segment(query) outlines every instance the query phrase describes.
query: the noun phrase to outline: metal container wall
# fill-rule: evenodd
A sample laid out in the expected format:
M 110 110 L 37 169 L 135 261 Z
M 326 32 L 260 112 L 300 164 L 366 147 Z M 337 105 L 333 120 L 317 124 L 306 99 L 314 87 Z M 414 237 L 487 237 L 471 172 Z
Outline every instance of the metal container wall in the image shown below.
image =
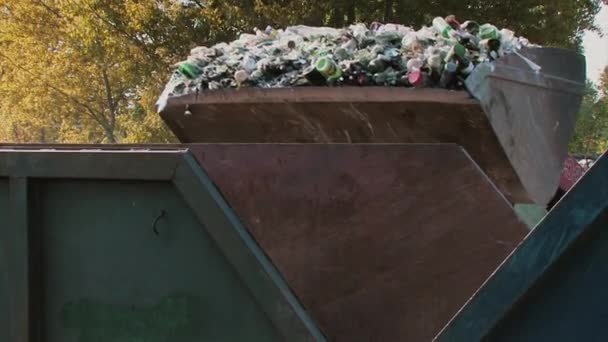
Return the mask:
M 466 152 L 454 144 L 191 144 L 190 148 L 252 234 L 283 275 L 302 303 L 310 312 L 330 340 L 340 342 L 395 341 L 430 341 L 528 232 L 506 200 Z
M 535 341 L 608 341 L 606 326 L 608 322 L 608 293 L 605 288 L 608 281 L 608 183 L 608 154 L 604 154 L 596 163 L 560 201 L 467 304 L 459 312 L 437 337 L 435 341 L 516 341 L 520 342 Z
M 30 151 L 0 150 L 0 341 L 15 342 L 38 341 L 60 342 L 83 341 L 323 341 L 324 338 L 272 264 L 257 245 L 191 155 L 184 150 L 175 149 L 155 152 L 120 151 Z

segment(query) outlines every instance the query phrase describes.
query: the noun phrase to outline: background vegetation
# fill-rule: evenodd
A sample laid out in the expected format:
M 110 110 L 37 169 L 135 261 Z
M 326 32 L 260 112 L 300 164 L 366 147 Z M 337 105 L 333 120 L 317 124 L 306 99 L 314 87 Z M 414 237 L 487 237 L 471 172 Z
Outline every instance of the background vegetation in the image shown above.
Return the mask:
M 429 23 L 434 16 L 453 13 L 461 18 L 493 23 L 513 30 L 538 44 L 579 49 L 583 30 L 594 29 L 593 19 L 600 6 L 601 0 L 329 0 L 322 1 L 304 0 L 115 0 L 0 0 L 0 141 L 10 142 L 71 143 L 92 143 L 171 142 L 175 139 L 162 123 L 155 111 L 154 104 L 170 74 L 172 64 L 187 57 L 189 50 L 193 47 L 232 39 L 242 32 L 249 32 L 255 27 L 265 28 L 268 24 L 278 27 L 296 24 L 341 26 L 356 22 L 397 22 L 416 27 Z M 581 111 L 581 117 L 572 146 L 574 152 L 591 153 L 606 149 L 608 140 L 608 100 L 600 95 L 608 90 L 608 76 L 598 90 L 590 86 Z

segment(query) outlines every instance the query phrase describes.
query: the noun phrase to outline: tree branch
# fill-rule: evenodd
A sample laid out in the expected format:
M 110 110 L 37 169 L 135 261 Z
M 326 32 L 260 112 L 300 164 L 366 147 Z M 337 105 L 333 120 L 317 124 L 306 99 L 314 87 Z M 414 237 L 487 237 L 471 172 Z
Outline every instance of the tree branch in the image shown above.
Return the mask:
M 91 5 L 87 5 L 88 11 L 90 13 L 100 20 L 116 32 L 121 34 L 125 36 L 148 54 L 148 56 L 153 56 L 156 60 L 156 54 L 152 51 L 151 51 L 147 45 L 132 34 L 128 32 L 122 28 L 117 24 L 111 21 L 98 13 Z
M 63 17 L 60 12 L 56 9 L 51 8 L 50 6 L 44 3 L 44 1 L 38 0 L 35 2 L 40 5 L 53 14 L 57 17 L 63 19 Z
M 0 52 L 0 56 L 17 68 L 32 76 L 35 79 L 40 81 L 46 86 L 51 89 L 55 91 L 74 103 L 82 107 L 86 110 L 86 114 L 89 116 L 103 128 L 106 135 L 108 139 L 112 142 L 116 142 L 113 132 L 108 125 L 103 114 L 99 115 L 99 113 L 95 112 L 90 106 L 85 103 L 80 101 L 75 97 L 69 94 L 63 90 L 57 87 L 46 81 L 41 79 L 28 70 L 17 63 L 16 63 L 9 57 L 5 55 Z
M 105 65 L 102 69 L 102 78 L 106 94 L 108 105 L 110 112 L 110 126 L 112 130 L 114 130 L 116 121 L 117 111 L 117 105 L 112 95 L 111 87 L 107 72 Z
M 199 8 L 204 9 L 205 9 L 205 5 L 204 7 L 200 2 L 201 1 L 196 0 L 192 0 Z

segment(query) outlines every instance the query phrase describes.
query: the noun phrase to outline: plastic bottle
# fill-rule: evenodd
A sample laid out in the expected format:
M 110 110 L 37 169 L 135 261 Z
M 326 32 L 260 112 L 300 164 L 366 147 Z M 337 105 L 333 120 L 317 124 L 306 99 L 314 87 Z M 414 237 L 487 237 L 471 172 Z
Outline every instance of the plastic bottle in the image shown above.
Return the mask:
M 315 66 L 316 70 L 320 72 L 328 81 L 336 81 L 342 76 L 342 72 L 338 65 L 329 57 L 321 57 L 316 61 Z
M 272 26 L 268 25 L 265 30 L 264 33 L 270 37 L 273 38 L 275 38 L 278 34 L 277 30 L 275 30 Z
M 412 71 L 417 69 L 421 69 L 424 64 L 424 63 L 421 59 L 417 58 L 413 58 L 407 61 L 407 68 L 408 72 L 412 72 Z
M 354 39 L 349 39 L 348 41 L 341 45 L 341 49 L 342 48 L 350 52 L 351 53 L 355 52 L 357 48 L 357 41 Z
M 397 71 L 394 69 L 390 67 L 383 72 L 386 74 L 386 80 L 385 82 L 389 85 L 393 86 L 397 84 L 398 76 L 399 76 Z
M 202 69 L 193 63 L 189 62 L 185 62 L 180 65 L 178 69 L 180 73 L 190 79 L 194 79 L 202 73 Z
M 387 74 L 384 72 L 378 72 L 373 75 L 373 79 L 376 85 L 383 85 L 386 83 L 387 79 Z
M 315 86 L 326 85 L 327 83 L 327 79 L 313 66 L 308 66 L 303 72 L 304 75 L 306 79 L 311 85 Z
M 503 29 L 500 31 L 501 41 L 501 47 L 504 51 L 509 52 L 511 52 L 516 49 L 519 48 L 517 39 L 516 39 L 513 31 L 507 29 Z
M 411 85 L 408 79 L 408 75 L 407 72 L 403 71 L 401 71 L 401 72 L 397 74 L 397 80 L 396 84 L 399 86 L 410 87 Z
M 387 85 L 392 86 L 396 85 L 397 81 L 398 73 L 393 69 L 389 67 L 385 70 L 381 72 L 374 74 L 373 77 L 374 81 L 376 85 Z
M 480 43 L 483 46 L 491 60 L 499 59 L 500 53 L 499 51 L 501 46 L 501 35 L 497 28 L 490 24 L 485 24 L 480 27 L 479 33 Z
M 469 60 L 466 54 L 466 48 L 462 44 L 456 43 L 452 48 L 447 58 L 452 57 L 451 60 L 455 60 L 458 64 L 458 70 L 462 75 L 467 76 L 472 72 L 474 68 L 474 64 Z
M 235 80 L 238 87 L 239 87 L 244 84 L 247 80 L 249 76 L 249 74 L 244 70 L 239 70 L 235 72 L 234 77 Z
M 497 39 L 486 39 L 481 41 L 480 40 L 480 45 L 486 53 L 489 56 L 490 60 L 494 60 L 500 57 L 501 55 L 501 41 Z
M 436 53 L 431 55 L 427 58 L 427 63 L 430 68 L 431 68 L 433 72 L 437 72 L 441 69 L 442 63 L 442 59 L 440 54 Z
M 387 66 L 387 64 L 383 57 L 385 56 L 379 54 L 376 58 L 369 62 L 368 69 L 371 73 L 376 73 L 381 72 L 385 70 Z
M 313 66 L 308 66 L 303 72 L 303 74 L 306 79 L 310 84 L 310 85 L 317 86 L 326 85 L 327 83 L 327 79 Z
M 278 76 L 282 74 L 281 65 L 280 65 L 273 61 L 273 62 L 265 64 L 262 66 L 262 70 L 266 75 L 273 76 Z
M 249 73 L 253 72 L 257 67 L 257 63 L 255 59 L 251 56 L 248 56 L 244 58 L 241 64 L 243 69 L 247 71 Z
M 473 35 L 477 35 L 479 32 L 480 25 L 476 22 L 471 20 L 468 20 L 461 24 L 461 29 Z
M 493 25 L 489 24 L 484 24 L 479 27 L 479 33 L 478 33 L 480 40 L 488 40 L 495 39 L 500 40 L 500 33 L 497 28 Z
M 411 35 L 406 35 L 402 40 L 402 49 L 407 52 L 418 53 L 422 53 L 423 51 L 422 44 L 421 42 L 415 34 L 409 34 Z
M 339 61 L 345 60 L 349 57 L 349 53 L 345 48 L 339 47 L 334 51 L 334 55 Z
M 360 73 L 357 78 L 357 82 L 359 86 L 367 86 L 369 83 L 369 76 L 365 73 Z
M 408 82 L 413 86 L 418 88 L 427 86 L 430 83 L 428 75 L 425 73 L 420 69 L 414 69 L 414 70 L 408 73 Z
M 432 25 L 433 23 L 433 28 L 443 37 L 447 39 L 450 39 L 454 37 L 455 31 L 446 21 L 443 17 L 437 17 L 433 20 Z
M 383 53 L 385 49 L 385 47 L 379 44 L 372 48 L 371 53 L 375 56 L 379 55 Z
M 457 20 L 455 15 L 448 15 L 445 19 L 446 23 L 451 26 L 454 30 L 459 31 L 461 26 L 460 22 Z
M 360 43 L 364 41 L 369 35 L 370 34 L 368 29 L 367 28 L 364 24 L 354 24 L 356 25 L 351 25 L 352 33 L 356 41 Z
M 455 61 L 451 60 L 452 61 L 447 62 L 442 73 L 439 83 L 440 87 L 445 88 L 450 88 L 451 86 L 454 82 L 456 78 L 456 75 L 458 71 L 458 65 Z
M 262 71 L 260 70 L 255 70 L 249 75 L 248 79 L 253 82 L 256 82 L 264 77 L 264 75 Z

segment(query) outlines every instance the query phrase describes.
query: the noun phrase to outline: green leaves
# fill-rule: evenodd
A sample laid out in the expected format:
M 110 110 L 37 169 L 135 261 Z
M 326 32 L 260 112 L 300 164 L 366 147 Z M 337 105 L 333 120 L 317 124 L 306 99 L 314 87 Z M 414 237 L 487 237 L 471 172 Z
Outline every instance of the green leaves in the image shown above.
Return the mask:
M 587 85 L 586 94 L 584 98 L 579 112 L 574 136 L 570 145 L 570 152 L 574 154 L 593 155 L 602 153 L 608 149 L 608 99 L 605 95 L 608 85 L 605 80 L 608 80 L 608 67 L 602 76 L 603 81 L 598 90 L 589 81 Z M 605 96 L 600 96 L 602 92 Z

